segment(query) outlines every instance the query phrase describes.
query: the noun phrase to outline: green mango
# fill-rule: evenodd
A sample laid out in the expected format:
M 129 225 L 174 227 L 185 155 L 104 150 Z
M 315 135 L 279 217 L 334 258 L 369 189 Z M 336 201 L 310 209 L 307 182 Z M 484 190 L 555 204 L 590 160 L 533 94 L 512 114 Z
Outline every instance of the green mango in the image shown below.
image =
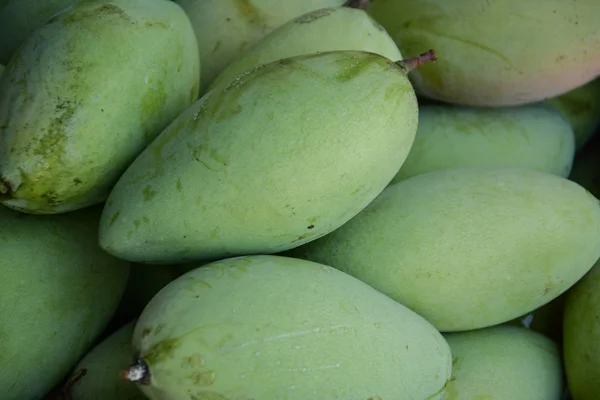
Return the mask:
M 513 106 L 536 102 L 563 94 L 590 81 L 600 74 L 600 2 L 596 0 L 530 0 L 501 0 L 474 2 L 470 0 L 376 0 L 367 10 L 392 36 L 403 54 L 410 54 L 425 48 L 434 48 L 438 54 L 438 64 L 425 66 L 410 77 L 418 94 L 449 103 L 470 106 Z
M 598 200 L 577 184 L 559 176 L 532 170 L 501 168 L 474 168 L 470 167 L 435 171 L 419 175 L 389 186 L 367 207 L 339 229 L 288 254 L 332 266 L 354 276 L 423 316 L 442 332 L 472 330 L 506 322 L 542 306 L 562 294 L 588 271 L 600 255 L 600 208 Z
M 548 400 L 561 400 L 563 382 L 561 360 L 558 347 L 554 342 L 542 335 L 527 329 L 513 326 L 496 326 L 489 328 L 466 332 L 454 333 L 444 335 L 451 349 L 453 362 L 452 377 L 447 387 L 444 400 L 507 399 Z
M 396 45 L 387 32 L 362 9 L 348 6 L 343 6 L 335 8 L 326 8 L 313 11 L 303 15 L 281 26 L 262 39 L 228 66 L 211 84 L 209 90 L 220 84 L 232 81 L 235 77 L 263 64 L 285 58 L 313 53 L 340 50 L 357 50 L 368 51 L 382 55 L 393 61 L 401 60 L 402 56 Z
M 0 255 L 0 328 L 0 363 L 3 367 L 0 376 L 0 397 L 4 400 L 22 400 L 39 399 L 62 380 L 86 352 L 107 325 L 116 308 L 125 287 L 129 271 L 129 263 L 116 259 L 102 251 L 98 246 L 97 230 L 101 208 L 94 207 L 62 215 L 46 216 L 27 215 L 0 205 L 0 241 L 2 248 Z
M 7 64 L 18 49 L 27 38 L 31 34 L 53 16 L 59 12 L 77 2 L 79 0 L 0 0 L 0 63 Z
M 31 35 L 11 60 L 0 80 L 0 200 L 5 205 L 24 212 L 40 214 L 63 213 L 103 202 L 117 179 L 138 154 L 182 111 L 195 101 L 198 91 L 199 61 L 194 33 L 188 18 L 180 7 L 168 0 L 84 0 L 54 17 Z
M 497 108 L 476 108 L 442 105 L 425 105 L 419 107 L 419 123 L 414 143 L 405 162 L 390 183 L 395 183 L 413 176 L 437 170 L 458 167 L 512 167 L 536 170 L 566 177 L 570 172 L 575 152 L 575 139 L 571 125 L 556 111 L 537 106 L 528 106 Z
M 323 8 L 341 6 L 346 0 L 193 0 L 173 0 L 183 8 L 189 17 L 196 33 L 200 57 L 202 61 L 201 80 L 203 84 L 202 94 L 206 93 L 206 89 L 213 79 L 241 54 L 265 36 L 280 26 L 297 17 L 311 11 Z
M 270 255 L 256 255 L 222 260 L 191 271 L 170 283 L 153 298 L 138 320 L 133 335 L 133 354 L 139 357 L 138 362 L 123 372 L 126 379 L 137 382 L 142 391 L 152 400 L 199 399 L 253 399 L 320 400 L 411 399 L 441 399 L 451 371 L 451 356 L 449 348 L 442 335 L 422 317 L 350 276 L 327 266 L 302 260 Z
M 600 200 L 600 134 L 584 146 L 582 150 L 576 155 L 571 173 L 570 174 L 569 179 L 579 184 L 584 187 Z
M 581 149 L 591 138 L 600 124 L 600 77 L 589 83 L 581 86 L 561 96 L 546 100 L 543 104 L 556 109 L 563 113 L 568 120 L 572 124 L 576 139 L 576 145 L 577 149 Z
M 309 242 L 338 228 L 366 206 L 383 190 L 403 163 L 413 142 L 418 120 L 417 102 L 405 70 L 405 62 L 395 63 L 380 55 L 359 51 L 337 51 L 288 58 L 264 65 L 210 92 L 181 114 L 131 165 L 116 184 L 108 199 L 101 219 L 100 246 L 108 252 L 126 260 L 144 263 L 180 263 L 197 260 L 211 260 L 240 255 L 276 253 Z

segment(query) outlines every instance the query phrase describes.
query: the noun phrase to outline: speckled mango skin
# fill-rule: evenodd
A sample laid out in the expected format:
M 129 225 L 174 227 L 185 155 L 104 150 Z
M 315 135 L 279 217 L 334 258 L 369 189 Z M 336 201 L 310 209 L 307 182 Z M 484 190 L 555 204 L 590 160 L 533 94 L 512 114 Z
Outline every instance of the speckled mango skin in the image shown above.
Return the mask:
M 0 242 L 2 246 L 0 257 L 0 305 L 0 355 L 3 367 L 0 376 L 0 391 L 3 400 L 40 399 L 65 377 L 105 328 L 116 308 L 125 287 L 129 271 L 129 263 L 116 259 L 102 251 L 97 244 L 97 228 L 101 209 L 94 207 L 62 215 L 45 216 L 27 215 L 0 205 Z
M 600 4 L 597 0 L 575 0 L 566 2 L 562 0 L 499 0 L 474 3 L 470 0 L 376 0 L 367 10 L 393 37 L 403 54 L 412 54 L 424 48 L 437 50 L 438 63 L 424 66 L 410 76 L 418 95 L 455 104 L 473 106 L 505 106 L 532 103 L 563 94 L 588 82 L 600 74 L 600 25 L 598 19 Z
M 338 400 L 395 399 L 441 399 L 450 372 L 451 356 L 443 336 L 420 316 L 354 278 L 330 267 L 297 259 L 276 256 L 260 255 L 227 259 L 195 269 L 172 282 L 154 297 L 142 314 L 135 328 L 133 340 L 134 354 L 147 362 L 151 376 L 149 384 L 139 386 L 151 400 L 236 399 Z
M 192 0 L 173 0 L 183 8 L 189 17 L 196 33 L 200 57 L 202 61 L 201 80 L 203 84 L 201 94 L 206 93 L 208 86 L 228 65 L 258 41 L 280 26 L 297 17 L 309 12 L 323 8 L 341 6 L 346 0 Z
M 178 114 L 195 101 L 198 91 L 199 61 L 195 37 L 190 22 L 181 8 L 167 0 L 94 0 L 80 2 L 52 19 L 32 34 L 11 60 L 0 80 L 0 200 L 7 206 L 28 213 L 51 214 L 68 212 L 104 201 L 119 176 L 148 143 L 158 135 Z
M 392 181 L 392 184 L 416 175 L 437 170 L 458 167 L 512 167 L 536 170 L 567 177 L 571 169 L 575 152 L 575 138 L 571 124 L 556 111 L 537 106 L 528 106 L 497 108 L 481 108 L 459 107 L 444 105 L 424 105 L 419 108 L 419 123 L 414 143 L 405 162 Z
M 197 260 L 215 260 L 231 256 L 274 253 L 296 247 L 333 231 L 359 212 L 384 189 L 405 160 L 417 130 L 418 110 L 415 94 L 403 70 L 383 56 L 360 51 L 341 51 L 294 57 L 264 65 L 210 92 L 182 114 L 134 161 L 115 186 L 106 203 L 101 222 L 99 245 L 109 253 L 134 262 L 149 263 L 180 263 Z
M 598 373 L 600 366 L 600 304 L 600 262 L 599 260 L 583 279 L 576 284 L 568 294 L 565 306 L 563 326 L 564 337 L 563 342 L 563 351 L 565 367 L 568 384 L 574 400 L 595 400 L 600 392 L 600 380 Z
M 211 83 L 209 90 L 220 84 L 232 81 L 235 77 L 260 65 L 284 58 L 320 52 L 340 50 L 355 50 L 368 51 L 382 55 L 393 61 L 397 61 L 403 58 L 395 43 L 383 27 L 373 20 L 364 10 L 345 7 L 319 9 L 303 15 L 283 25 L 262 39 L 255 45 L 234 61 Z
M 600 205 L 598 200 L 577 184 L 557 175 L 521 169 L 486 168 L 456 168 L 422 174 L 389 186 L 367 207 L 345 225 L 326 236 L 286 254 L 333 266 L 354 276 L 423 316 L 442 332 L 470 330 L 506 322 L 546 304 L 564 292 L 585 274 L 600 256 Z
M 91 349 L 73 370 L 68 380 L 75 383 L 68 388 L 69 400 L 146 400 L 147 398 L 136 386 L 122 380 L 120 376 L 123 366 L 132 362 L 132 349 L 131 342 L 136 321 L 131 321 Z M 85 370 L 86 374 L 79 377 L 80 370 Z
M 451 348 L 453 361 L 452 377 L 447 387 L 444 400 L 499 399 L 560 400 L 562 396 L 562 369 L 559 349 L 555 343 L 539 333 L 520 327 L 502 325 L 474 331 L 448 334 L 444 335 Z

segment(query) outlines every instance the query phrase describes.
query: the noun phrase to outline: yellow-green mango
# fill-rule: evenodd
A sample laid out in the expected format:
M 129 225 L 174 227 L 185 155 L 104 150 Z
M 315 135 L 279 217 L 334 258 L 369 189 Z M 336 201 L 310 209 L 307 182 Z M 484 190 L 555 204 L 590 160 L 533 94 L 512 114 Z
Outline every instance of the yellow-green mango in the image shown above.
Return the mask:
M 418 110 L 415 95 L 404 69 L 381 55 L 359 51 L 336 51 L 288 58 L 264 65 L 209 92 L 179 116 L 131 165 L 116 184 L 107 201 L 101 221 L 100 244 L 109 253 L 134 262 L 150 263 L 180 263 L 197 260 L 211 260 L 240 255 L 275 253 L 301 245 L 335 230 L 370 203 L 386 186 L 405 160 L 417 130 Z
M 537 106 L 527 106 L 496 108 L 477 108 L 443 105 L 425 105 L 419 107 L 419 122 L 415 140 L 406 160 L 392 181 L 394 183 L 426 172 L 457 167 L 510 167 L 530 169 L 551 173 L 566 177 L 570 172 L 575 152 L 575 139 L 572 128 L 568 121 L 556 111 Z
M 387 32 L 362 9 L 345 6 L 334 8 L 326 8 L 313 11 L 303 15 L 281 26 L 262 39 L 228 66 L 211 84 L 209 90 L 221 83 L 231 81 L 237 76 L 262 64 L 285 58 L 307 54 L 337 50 L 357 50 L 368 51 L 382 55 L 393 61 L 401 60 L 402 56 L 396 45 Z
M 563 392 L 563 380 L 560 353 L 557 344 L 540 334 L 527 329 L 513 326 L 496 326 L 473 331 L 448 334 L 444 335 L 451 349 L 453 362 L 451 379 L 447 387 L 443 400 L 474 400 L 478 399 L 501 400 L 525 399 L 530 400 L 560 400 Z
M 7 64 L 13 55 L 26 39 L 30 35 L 54 15 L 71 5 L 79 0 L 2 0 L 0 3 L 0 63 Z
M 148 398 L 136 386 L 122 380 L 120 375 L 124 365 L 132 362 L 132 348 L 131 344 L 135 325 L 135 321 L 131 321 L 99 343 L 87 353 L 83 359 L 78 363 L 69 377 L 64 388 L 68 400 L 144 400 Z
M 567 380 L 573 400 L 597 400 L 600 389 L 600 345 L 600 259 L 589 272 L 569 291 L 565 305 L 563 329 L 563 354 Z
M 580 152 L 576 155 L 569 178 L 570 179 L 584 187 L 600 200 L 600 134 L 584 146 Z
M 451 371 L 451 354 L 443 336 L 422 317 L 363 283 L 331 267 L 302 260 L 270 255 L 256 255 L 222 260 L 191 271 L 170 283 L 153 298 L 140 317 L 134 331 L 133 346 L 138 362 L 123 372 L 129 380 L 138 382 L 141 389 L 151 400 L 217 399 L 355 400 L 378 399 L 441 399 Z
M 469 167 L 435 171 L 419 175 L 389 186 L 365 209 L 337 230 L 290 253 L 295 256 L 330 265 L 354 276 L 423 316 L 442 332 L 471 330 L 506 322 L 542 306 L 562 294 L 588 271 L 600 255 L 600 205 L 597 199 L 576 183 L 552 174 L 522 169 Z
M 106 326 L 114 312 L 125 287 L 129 270 L 129 263 L 116 259 L 102 251 L 98 246 L 97 231 L 101 208 L 94 207 L 61 215 L 45 216 L 27 215 L 0 205 L 0 242 L 2 246 L 0 254 L 0 335 L 0 364 L 2 368 L 0 375 L 0 397 L 5 400 L 39 399 L 62 380 L 86 352 Z
M 593 135 L 598 127 L 600 127 L 600 78 L 598 78 L 573 90 L 563 95 L 547 100 L 543 103 L 562 112 L 572 125 L 576 139 L 576 145 L 577 149 L 581 149 Z
M 194 33 L 188 18 L 180 7 L 168 0 L 83 0 L 54 17 L 30 35 L 11 60 L 0 80 L 0 201 L 9 207 L 30 213 L 51 214 L 68 212 L 102 202 L 118 178 L 133 160 L 178 114 L 195 101 L 198 91 L 199 61 Z
M 311 11 L 323 8 L 341 6 L 346 0 L 173 0 L 185 10 L 193 25 L 197 39 L 200 57 L 202 61 L 201 80 L 203 84 L 202 94 L 208 86 L 216 76 L 245 51 L 265 36 L 280 26 L 297 17 Z
M 434 48 L 438 54 L 438 62 L 421 68 L 410 77 L 418 94 L 449 103 L 472 106 L 505 106 L 526 104 L 561 95 L 590 81 L 600 74 L 600 2 L 596 0 L 530 0 L 502 0 L 475 2 L 468 0 L 376 0 L 367 10 L 392 36 L 403 54 L 411 54 L 424 48 Z

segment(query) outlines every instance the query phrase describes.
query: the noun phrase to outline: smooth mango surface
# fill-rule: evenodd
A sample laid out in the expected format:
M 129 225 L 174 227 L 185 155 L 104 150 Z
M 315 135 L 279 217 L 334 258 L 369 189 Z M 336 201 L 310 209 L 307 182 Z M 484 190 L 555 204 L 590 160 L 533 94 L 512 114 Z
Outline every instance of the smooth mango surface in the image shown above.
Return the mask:
M 292 400 L 441 399 L 450 374 L 451 356 L 448 346 L 441 334 L 420 316 L 354 278 L 330 267 L 297 259 L 275 256 L 246 256 L 219 261 L 191 271 L 170 283 L 153 298 L 140 317 L 135 328 L 133 342 L 134 351 L 148 367 L 148 382 L 138 385 L 151 400 L 168 399 L 283 399 Z
M 442 332 L 469 330 L 498 324 L 525 314 L 553 300 L 580 279 L 600 256 L 600 205 L 597 199 L 579 185 L 556 175 L 521 169 L 487 168 L 458 168 L 419 175 L 387 187 L 372 203 L 342 227 L 322 238 L 292 251 L 292 255 L 333 266 L 354 276 L 423 316 Z
M 108 198 L 101 221 L 100 244 L 109 253 L 134 262 L 169 263 L 216 259 L 237 255 L 274 253 L 296 247 L 326 234 L 342 225 L 371 202 L 389 182 L 405 160 L 415 135 L 418 116 L 416 96 L 404 71 L 385 57 L 371 53 L 355 51 L 340 51 L 288 58 L 258 68 L 231 83 L 210 92 L 179 116 L 132 164 L 119 180 Z
M 57 15 L 30 35 L 11 60 L 0 79 L 0 201 L 9 207 L 27 212 L 48 214 L 65 212 L 102 202 L 120 175 L 146 145 L 160 133 L 168 123 L 195 100 L 198 92 L 199 60 L 194 32 L 184 11 L 170 0 L 91 0 L 79 2 L 64 12 Z

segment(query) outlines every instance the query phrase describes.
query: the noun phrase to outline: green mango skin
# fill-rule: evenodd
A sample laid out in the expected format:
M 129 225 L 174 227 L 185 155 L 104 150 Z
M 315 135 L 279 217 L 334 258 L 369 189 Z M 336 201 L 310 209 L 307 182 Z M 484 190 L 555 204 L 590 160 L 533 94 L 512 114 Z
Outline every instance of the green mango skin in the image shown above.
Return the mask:
M 230 82 L 237 76 L 263 64 L 285 58 L 320 52 L 340 50 L 352 50 L 369 51 L 383 56 L 393 61 L 397 61 L 403 58 L 395 43 L 386 31 L 363 10 L 346 7 L 320 9 L 303 15 L 283 25 L 262 39 L 227 67 L 211 84 L 209 90 L 221 84 Z
M 361 51 L 339 51 L 288 58 L 265 65 L 209 93 L 184 112 L 134 161 L 115 186 L 106 203 L 101 222 L 99 245 L 109 253 L 132 262 L 172 264 L 198 260 L 214 260 L 231 256 L 274 253 L 299 246 L 335 230 L 369 204 L 386 186 L 405 160 L 417 130 L 418 110 L 413 89 L 404 71 L 385 57 Z
M 405 162 L 391 182 L 392 184 L 420 174 L 442 169 L 461 167 L 509 167 L 529 169 L 556 174 L 565 177 L 569 175 L 575 152 L 575 139 L 571 125 L 558 112 L 537 106 L 528 106 L 497 108 L 481 108 L 459 107 L 444 105 L 425 105 L 419 107 L 419 123 L 414 143 Z
M 598 19 L 600 4 L 597 0 L 575 0 L 567 2 L 563 0 L 500 0 L 479 2 L 475 6 L 472 0 L 376 0 L 366 9 L 392 36 L 403 54 L 413 54 L 424 49 L 434 49 L 438 54 L 437 63 L 424 66 L 410 76 L 418 94 L 448 103 L 469 106 L 513 106 L 536 102 L 563 94 L 589 82 L 600 74 L 600 25 Z
M 56 214 L 83 208 L 104 201 L 115 182 L 130 163 L 177 115 L 195 101 L 198 91 L 199 61 L 194 33 L 188 18 L 180 7 L 168 0 L 93 0 L 79 2 L 71 8 L 57 15 L 31 35 L 11 60 L 0 80 L 0 197 L 4 205 L 25 212 L 39 214 Z
M 451 349 L 453 361 L 452 377 L 443 400 L 496 399 L 560 400 L 562 395 L 562 369 L 559 349 L 555 343 L 542 335 L 524 328 L 509 326 L 497 326 L 479 330 L 444 335 Z
M 442 335 L 420 316 L 359 281 L 330 267 L 297 259 L 267 255 L 236 257 L 212 263 L 191 271 L 170 283 L 153 298 L 138 320 L 133 337 L 134 355 L 149 367 L 149 383 L 138 385 L 151 400 L 228 399 L 346 400 L 385 399 L 440 399 L 451 372 L 451 353 Z
M 173 0 L 185 10 L 195 30 L 200 57 L 202 61 L 201 80 L 203 84 L 201 94 L 205 94 L 210 83 L 231 63 L 244 52 L 261 39 L 280 26 L 295 18 L 311 11 L 323 8 L 341 6 L 346 0 L 197 0 Z
M 563 351 L 566 374 L 571 393 L 574 400 L 596 400 L 600 391 L 600 378 L 598 374 L 600 367 L 600 316 L 600 261 L 598 261 L 585 277 L 574 286 L 568 294 L 565 306 L 563 330 Z
M 585 145 L 580 152 L 576 155 L 571 173 L 568 178 L 584 187 L 600 200 L 600 135 L 598 135 Z
M 600 208 L 598 200 L 577 184 L 556 175 L 521 169 L 487 168 L 456 168 L 422 174 L 387 187 L 368 207 L 340 228 L 324 237 L 286 254 L 333 266 L 359 279 L 423 316 L 442 332 L 472 330 L 506 322 L 542 306 L 562 294 L 588 271 L 600 255 Z
M 125 287 L 129 271 L 129 263 L 116 259 L 102 251 L 97 245 L 97 229 L 101 208 L 95 207 L 62 215 L 46 216 L 27 215 L 0 205 L 0 241 L 2 248 L 0 259 L 0 275 L 2 279 L 0 286 L 0 338 L 0 360 L 4 367 L 0 376 L 0 391 L 3 400 L 39 399 L 62 380 L 86 352 L 107 325 L 115 310 Z
M 54 15 L 77 2 L 79 0 L 2 0 L 0 4 L 0 41 L 0 63 L 7 64 L 18 49 L 27 38 L 30 35 Z

